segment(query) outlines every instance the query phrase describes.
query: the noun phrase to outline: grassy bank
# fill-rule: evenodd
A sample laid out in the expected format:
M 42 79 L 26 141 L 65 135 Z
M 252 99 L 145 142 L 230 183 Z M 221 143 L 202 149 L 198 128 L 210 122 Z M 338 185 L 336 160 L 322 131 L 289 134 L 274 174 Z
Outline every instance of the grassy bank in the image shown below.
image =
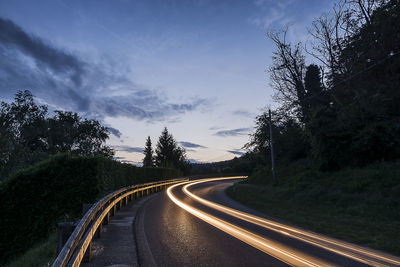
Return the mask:
M 236 193 L 228 189 L 228 194 L 233 198 L 246 205 L 269 215 L 308 229 L 352 242 L 400 255 L 400 163 L 380 163 L 364 168 L 344 170 L 330 173 L 315 171 L 304 162 L 281 168 L 277 182 L 271 181 L 268 169 L 260 169 L 250 176 L 248 181 L 243 182 L 237 186 Z
M 56 230 L 50 234 L 47 240 L 44 241 L 30 249 L 24 254 L 8 264 L 6 267 L 26 267 L 47 266 L 51 266 L 51 265 L 56 257 L 57 241 L 57 235 Z

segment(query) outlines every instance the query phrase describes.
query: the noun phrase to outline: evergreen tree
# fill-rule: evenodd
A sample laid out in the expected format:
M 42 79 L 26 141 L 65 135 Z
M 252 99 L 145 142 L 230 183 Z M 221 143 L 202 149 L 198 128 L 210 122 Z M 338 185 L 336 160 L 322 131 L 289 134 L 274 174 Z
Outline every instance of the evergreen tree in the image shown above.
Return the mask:
M 187 169 L 188 165 L 186 158 L 185 150 L 179 146 L 173 137 L 168 131 L 166 127 L 165 127 L 160 137 L 159 138 L 155 152 L 156 152 L 155 161 L 156 166 L 161 167 L 166 167 L 180 169 L 185 171 Z
M 149 135 L 146 141 L 146 145 L 144 151 L 145 156 L 143 160 L 143 166 L 145 167 L 149 167 L 154 166 L 153 152 L 151 140 Z

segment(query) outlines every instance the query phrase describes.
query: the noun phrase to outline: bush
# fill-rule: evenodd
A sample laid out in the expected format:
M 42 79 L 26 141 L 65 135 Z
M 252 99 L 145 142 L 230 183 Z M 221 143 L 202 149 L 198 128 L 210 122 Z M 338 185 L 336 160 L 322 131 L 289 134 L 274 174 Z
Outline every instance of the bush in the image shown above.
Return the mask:
M 44 239 L 55 229 L 57 222 L 67 219 L 80 217 L 83 203 L 93 203 L 107 193 L 125 186 L 173 177 L 180 176 L 180 172 L 172 169 L 152 168 L 141 168 L 100 157 L 85 158 L 68 154 L 59 154 L 13 175 L 0 184 L 0 209 L 3 213 L 0 217 L 0 256 L 1 254 L 0 265 L 15 256 L 21 254 L 36 243 Z

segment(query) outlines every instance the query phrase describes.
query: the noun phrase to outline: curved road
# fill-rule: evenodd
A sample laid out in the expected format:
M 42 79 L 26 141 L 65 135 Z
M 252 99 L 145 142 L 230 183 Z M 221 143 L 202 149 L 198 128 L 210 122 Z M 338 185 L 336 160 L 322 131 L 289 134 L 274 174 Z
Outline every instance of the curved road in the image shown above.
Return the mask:
M 141 208 L 136 220 L 137 246 L 140 265 L 145 266 L 283 266 L 289 265 L 298 266 L 400 266 L 400 259 L 396 257 L 320 235 L 271 219 L 232 200 L 225 195 L 225 189 L 233 184 L 235 179 L 206 179 L 184 183 L 171 187 L 165 192 L 150 197 Z

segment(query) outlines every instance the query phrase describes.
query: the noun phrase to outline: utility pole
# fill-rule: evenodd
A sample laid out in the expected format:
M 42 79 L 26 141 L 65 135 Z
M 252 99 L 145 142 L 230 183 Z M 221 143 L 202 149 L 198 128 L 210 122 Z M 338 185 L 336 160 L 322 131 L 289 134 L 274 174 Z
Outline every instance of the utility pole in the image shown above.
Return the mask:
M 272 176 L 274 181 L 276 181 L 275 165 L 274 154 L 273 142 L 272 125 L 271 111 L 269 108 L 269 119 L 270 137 L 270 146 L 271 156 L 272 172 Z

